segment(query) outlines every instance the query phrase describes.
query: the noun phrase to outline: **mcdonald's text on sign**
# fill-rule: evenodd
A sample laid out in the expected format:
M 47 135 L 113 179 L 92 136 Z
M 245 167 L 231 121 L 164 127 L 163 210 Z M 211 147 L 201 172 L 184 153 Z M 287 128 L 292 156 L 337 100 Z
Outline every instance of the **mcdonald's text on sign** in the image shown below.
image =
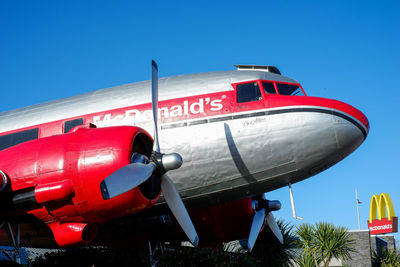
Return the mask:
M 389 194 L 385 193 L 380 194 L 382 195 L 373 195 L 371 199 L 370 208 L 369 214 L 368 227 L 370 231 L 370 234 L 376 234 L 393 233 L 398 231 L 398 219 L 395 215 L 393 204 Z

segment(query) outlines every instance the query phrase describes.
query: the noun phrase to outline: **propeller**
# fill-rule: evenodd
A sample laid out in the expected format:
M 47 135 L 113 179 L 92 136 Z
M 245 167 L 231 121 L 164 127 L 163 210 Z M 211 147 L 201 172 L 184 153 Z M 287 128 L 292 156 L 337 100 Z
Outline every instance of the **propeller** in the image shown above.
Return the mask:
M 152 162 L 146 164 L 134 162 L 119 169 L 104 179 L 100 184 L 101 191 L 104 199 L 106 200 L 117 196 L 127 192 L 143 183 L 152 176 L 153 173 L 156 168 L 156 164 Z
M 169 170 L 175 169 L 181 166 L 183 161 L 180 155 L 176 153 L 166 154 L 161 154 L 160 150 L 158 132 L 158 67 L 154 59 L 152 62 L 152 106 L 155 132 L 154 135 L 153 151 L 152 160 L 158 163 L 157 170 L 161 176 L 161 189 L 168 206 L 192 244 L 197 247 L 199 240 L 197 233 L 187 211 L 179 194 L 173 182 L 166 173 Z
M 251 252 L 253 248 L 261 229 L 265 222 L 266 222 L 269 227 L 281 244 L 283 244 L 283 237 L 279 227 L 276 222 L 271 212 L 271 211 L 275 211 L 281 209 L 281 204 L 279 201 L 275 200 L 270 201 L 265 198 L 265 194 L 256 200 L 253 200 L 253 208 L 255 212 L 248 240 L 248 247 Z
M 150 160 L 144 155 L 138 153 L 134 153 L 131 159 L 131 163 L 119 169 L 103 180 L 100 185 L 101 191 L 104 199 L 109 199 L 118 196 L 135 188 L 149 179 L 154 175 L 160 180 L 161 186 L 161 190 L 164 196 L 166 202 L 177 221 L 193 245 L 197 247 L 199 240 L 197 233 L 182 200 L 173 182 L 166 173 L 170 170 L 179 168 L 183 162 L 182 157 L 177 153 L 164 154 L 160 152 L 158 132 L 158 68 L 156 63 L 153 59 L 152 64 L 152 106 L 154 126 L 154 135 L 153 150 Z

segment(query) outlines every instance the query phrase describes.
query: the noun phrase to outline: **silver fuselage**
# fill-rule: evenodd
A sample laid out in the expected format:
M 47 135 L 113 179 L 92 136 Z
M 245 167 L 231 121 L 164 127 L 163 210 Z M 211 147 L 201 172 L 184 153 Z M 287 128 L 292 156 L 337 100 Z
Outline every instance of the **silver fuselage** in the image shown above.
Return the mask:
M 269 107 L 267 104 L 256 109 L 241 111 L 228 106 L 223 102 L 215 102 L 215 109 L 221 108 L 220 103 L 228 110 L 220 114 L 192 116 L 189 112 L 170 120 L 160 120 L 160 144 L 163 152 L 177 152 L 183 157 L 184 163 L 181 168 L 169 173 L 186 204 L 194 206 L 212 205 L 263 193 L 310 177 L 338 162 L 355 150 L 364 140 L 368 132 L 368 127 L 355 118 L 345 112 L 328 107 L 292 105 L 279 107 Z M 41 129 L 39 138 L 62 133 L 62 121 L 82 117 L 86 123 L 93 123 L 100 127 L 123 125 L 133 125 L 141 127 L 151 134 L 154 130 L 148 114 L 151 97 L 150 80 L 99 90 L 94 92 L 11 111 L 0 113 L 0 133 L 8 133 L 37 126 Z M 208 95 L 223 94 L 235 94 L 233 84 L 247 81 L 262 80 L 297 83 L 295 80 L 276 74 L 260 71 L 228 71 L 177 76 L 159 79 L 159 99 L 161 104 L 180 98 L 184 104 L 186 99 L 202 99 L 201 105 L 206 105 Z M 60 128 L 47 132 L 44 125 L 59 123 Z M 173 105 L 168 114 L 174 114 Z M 192 108 L 197 112 L 199 105 Z M 182 104 L 182 114 L 186 107 Z M 164 203 L 161 196 L 159 204 Z M 142 109 L 137 108 L 142 105 Z

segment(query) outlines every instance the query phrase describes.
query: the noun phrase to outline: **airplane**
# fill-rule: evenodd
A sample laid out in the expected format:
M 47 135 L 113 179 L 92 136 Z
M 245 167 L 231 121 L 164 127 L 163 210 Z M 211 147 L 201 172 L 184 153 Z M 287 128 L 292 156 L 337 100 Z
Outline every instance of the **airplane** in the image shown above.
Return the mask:
M 284 241 L 271 212 L 281 209 L 278 200 L 267 200 L 267 192 L 289 185 L 292 198 L 291 185 L 318 174 L 342 160 L 359 147 L 367 137 L 370 128 L 367 116 L 352 106 L 337 100 L 308 96 L 298 81 L 284 76 L 275 66 L 235 65 L 237 70 L 180 75 L 158 79 L 158 65 L 152 60 L 152 79 L 105 89 L 10 111 L 0 113 L 0 245 L 40 247 L 65 247 L 90 243 L 96 245 L 128 245 L 144 243 L 148 240 L 190 241 L 194 246 L 205 246 L 248 237 L 248 246 L 251 251 L 264 224 L 269 226 L 279 241 Z

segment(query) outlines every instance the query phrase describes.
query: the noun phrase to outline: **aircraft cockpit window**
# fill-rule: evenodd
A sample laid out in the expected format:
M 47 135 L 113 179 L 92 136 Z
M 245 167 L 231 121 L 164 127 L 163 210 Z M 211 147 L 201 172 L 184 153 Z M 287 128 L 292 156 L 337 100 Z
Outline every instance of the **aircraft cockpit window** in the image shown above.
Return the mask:
M 278 91 L 280 95 L 290 95 L 292 96 L 297 95 L 304 96 L 304 94 L 300 87 L 298 85 L 290 84 L 286 84 L 276 83 Z
M 273 83 L 267 82 L 262 82 L 263 87 L 266 94 L 276 94 L 275 88 Z
M 240 103 L 253 101 L 257 101 L 262 99 L 260 90 L 259 86 L 257 82 L 252 82 L 250 83 L 238 84 L 236 88 L 237 90 L 237 102 Z

